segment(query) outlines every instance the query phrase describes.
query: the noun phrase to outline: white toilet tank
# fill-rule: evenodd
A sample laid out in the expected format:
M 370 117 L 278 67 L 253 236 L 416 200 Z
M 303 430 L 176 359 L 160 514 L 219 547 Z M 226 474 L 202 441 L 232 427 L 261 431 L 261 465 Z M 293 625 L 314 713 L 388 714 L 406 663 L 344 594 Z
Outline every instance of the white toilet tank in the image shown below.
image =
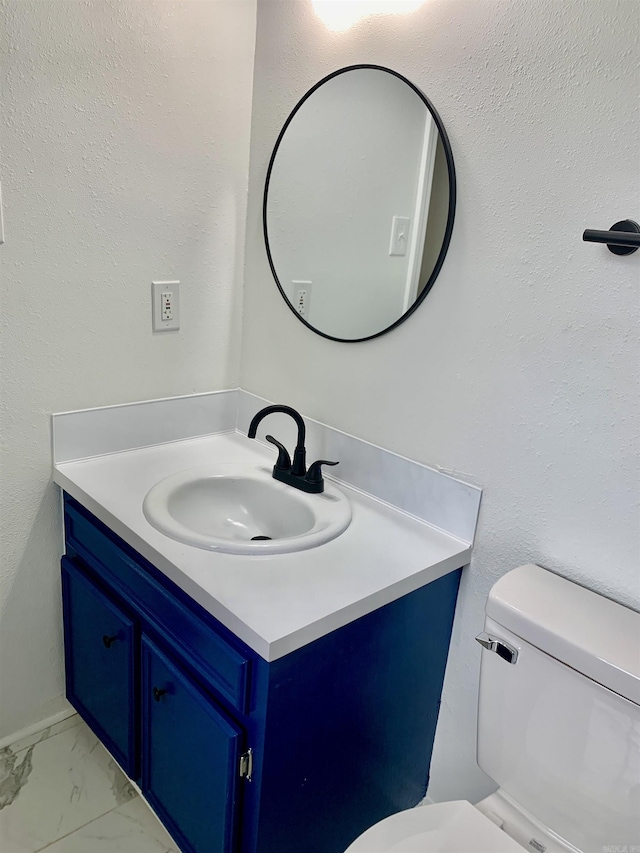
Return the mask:
M 482 651 L 478 723 L 478 764 L 500 787 L 500 794 L 534 821 L 585 853 L 640 849 L 640 614 L 532 564 L 510 571 L 495 584 L 487 601 L 485 631 L 489 638 L 501 640 L 517 652 L 517 660 L 510 664 L 508 649 Z M 538 849 L 534 838 L 531 849 Z

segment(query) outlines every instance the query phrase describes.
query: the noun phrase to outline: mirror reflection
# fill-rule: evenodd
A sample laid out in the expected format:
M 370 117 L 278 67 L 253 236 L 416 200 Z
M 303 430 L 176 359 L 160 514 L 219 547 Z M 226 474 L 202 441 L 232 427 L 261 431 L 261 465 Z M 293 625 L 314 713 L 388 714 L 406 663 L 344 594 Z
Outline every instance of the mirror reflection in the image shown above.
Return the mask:
M 392 329 L 415 309 L 435 281 L 448 247 L 455 208 L 455 174 L 450 147 L 442 123 L 427 98 L 406 79 L 392 71 L 374 66 L 356 66 L 333 73 L 307 93 L 289 117 L 276 143 L 268 171 L 264 201 L 265 239 L 272 271 L 283 296 L 302 321 L 319 334 L 335 339 L 350 341 L 369 339 Z

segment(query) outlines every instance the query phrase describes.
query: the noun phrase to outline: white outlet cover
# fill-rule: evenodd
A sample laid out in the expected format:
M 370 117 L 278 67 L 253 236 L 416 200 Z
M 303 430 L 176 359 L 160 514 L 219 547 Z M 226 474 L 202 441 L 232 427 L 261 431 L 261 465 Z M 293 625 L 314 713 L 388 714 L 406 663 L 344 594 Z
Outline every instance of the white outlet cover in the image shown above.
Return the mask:
M 408 252 L 411 221 L 409 217 L 397 216 L 393 216 L 392 223 L 389 251 L 389 256 L 405 256 Z
M 153 332 L 176 331 L 180 329 L 180 281 L 156 281 L 152 282 L 152 318 Z M 172 309 L 173 316 L 171 320 L 162 320 L 162 313 L 161 294 L 168 291 L 173 292 Z
M 308 319 L 310 307 L 312 287 L 312 281 L 308 280 L 292 280 L 291 297 L 291 302 L 297 313 L 305 319 Z M 304 290 L 306 294 L 303 310 L 300 310 L 298 295 L 300 290 Z

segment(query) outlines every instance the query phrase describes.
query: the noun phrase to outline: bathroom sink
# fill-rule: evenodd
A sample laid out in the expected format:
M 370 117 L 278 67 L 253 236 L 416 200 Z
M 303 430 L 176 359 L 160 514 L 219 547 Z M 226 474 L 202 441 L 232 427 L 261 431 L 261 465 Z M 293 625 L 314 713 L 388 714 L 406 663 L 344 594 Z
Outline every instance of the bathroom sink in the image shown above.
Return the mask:
M 270 468 L 220 463 L 209 467 L 185 470 L 165 478 L 152 487 L 144 499 L 143 510 L 147 521 L 160 532 L 182 543 L 208 550 L 247 555 L 280 554 L 314 548 L 339 536 L 351 522 L 351 507 L 347 497 L 338 489 L 327 482 L 322 494 L 307 494 L 273 479 Z

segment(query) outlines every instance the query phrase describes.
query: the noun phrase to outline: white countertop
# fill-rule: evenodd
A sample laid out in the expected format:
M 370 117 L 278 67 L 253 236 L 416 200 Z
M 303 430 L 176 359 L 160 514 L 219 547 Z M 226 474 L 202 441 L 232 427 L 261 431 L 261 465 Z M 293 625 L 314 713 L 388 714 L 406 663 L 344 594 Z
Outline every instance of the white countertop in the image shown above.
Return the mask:
M 348 529 L 336 539 L 313 549 L 290 554 L 250 556 L 210 552 L 173 541 L 148 524 L 141 509 L 144 497 L 154 484 L 173 473 L 217 460 L 273 466 L 274 454 L 259 443 L 233 432 L 183 440 L 54 465 L 53 480 L 161 571 L 268 662 L 278 658 L 470 562 L 470 544 L 340 482 L 338 486 L 350 499 L 354 516 Z

